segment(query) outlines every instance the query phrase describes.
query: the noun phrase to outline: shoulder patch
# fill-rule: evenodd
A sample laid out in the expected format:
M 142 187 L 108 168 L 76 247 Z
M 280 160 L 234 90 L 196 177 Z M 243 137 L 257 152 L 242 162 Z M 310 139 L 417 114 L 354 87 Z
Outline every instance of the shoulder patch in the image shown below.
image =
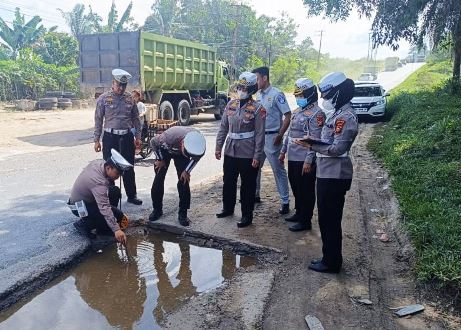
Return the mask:
M 313 112 L 308 110 L 305 110 L 303 113 L 303 115 L 308 117 L 312 116 Z
M 324 116 L 321 114 L 317 114 L 316 119 L 318 127 L 323 127 L 324 123 Z
M 260 114 L 261 118 L 265 118 L 267 113 L 265 108 L 262 106 L 260 106 L 258 113 Z
M 285 94 L 280 93 L 277 97 L 277 101 L 281 104 L 285 104 L 286 103 L 286 99 L 284 95 Z
M 340 134 L 342 131 L 345 125 L 346 121 L 347 120 L 341 119 L 337 119 L 335 123 L 335 134 Z
M 256 105 L 255 107 L 254 102 L 250 102 L 252 101 L 248 102 L 245 106 L 245 109 L 249 111 L 255 111 L 256 109 Z

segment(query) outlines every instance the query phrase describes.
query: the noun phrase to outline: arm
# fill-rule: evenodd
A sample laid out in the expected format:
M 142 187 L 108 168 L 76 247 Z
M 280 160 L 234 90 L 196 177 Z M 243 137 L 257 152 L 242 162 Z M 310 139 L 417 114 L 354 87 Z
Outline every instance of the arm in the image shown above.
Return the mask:
M 100 96 L 97 101 L 95 112 L 94 120 L 95 124 L 94 131 L 94 142 L 99 142 L 102 133 L 103 121 L 105 113 L 104 101 L 102 97 Z
M 227 135 L 229 130 L 229 124 L 228 120 L 227 111 L 228 105 L 227 105 L 223 113 L 223 115 L 221 121 L 219 130 L 217 134 L 215 151 L 217 152 L 221 152 L 223 146 Z
M 320 110 L 317 110 L 319 111 L 315 114 L 315 118 L 311 118 L 308 123 L 310 135 L 315 138 L 321 138 L 321 134 L 326 118 L 326 116 L 324 112 Z M 311 165 L 314 161 L 316 152 L 310 148 L 309 149 L 306 155 L 305 162 L 306 163 Z
M 311 148 L 315 151 L 326 155 L 335 157 L 341 155 L 350 150 L 353 143 L 358 132 L 358 125 L 356 120 L 350 117 L 342 117 L 335 120 L 335 130 L 334 139 L 332 145 L 326 145 L 314 144 Z
M 197 164 L 199 162 L 200 158 L 196 159 L 195 158 L 191 158 L 185 170 L 187 172 L 190 174 L 193 169 Z
M 162 160 L 164 159 L 161 148 L 162 142 L 162 138 L 163 134 L 161 134 L 153 137 L 150 142 L 153 152 L 156 156 L 157 160 Z
M 107 224 L 114 233 L 120 229 L 119 225 L 116 219 L 113 214 L 109 200 L 108 195 L 108 187 L 100 185 L 95 187 L 91 190 L 93 195 L 94 196 L 100 212 L 104 217 Z
M 288 132 L 287 137 L 286 135 L 282 146 L 281 153 L 285 153 L 284 154 L 287 152 L 289 140 L 290 133 L 291 127 Z
M 275 102 L 274 102 L 278 110 L 284 115 L 284 119 L 282 125 L 276 138 L 274 142 L 274 145 L 278 145 L 281 143 L 283 136 L 287 130 L 290 124 L 291 120 L 291 111 L 287 102 L 284 94 L 281 92 L 276 98 Z
M 263 151 L 264 153 L 265 135 L 265 121 L 266 111 L 264 107 L 260 106 L 255 117 L 255 149 L 253 159 L 259 161 L 262 157 Z
M 139 101 L 137 105 L 139 113 L 139 117 L 143 117 L 146 113 L 146 107 L 144 103 L 140 102 Z
M 140 140 L 141 138 L 141 123 L 138 109 L 136 103 L 132 102 L 134 103 L 132 108 L 131 109 L 131 115 L 133 127 L 135 128 L 135 136 L 136 140 Z

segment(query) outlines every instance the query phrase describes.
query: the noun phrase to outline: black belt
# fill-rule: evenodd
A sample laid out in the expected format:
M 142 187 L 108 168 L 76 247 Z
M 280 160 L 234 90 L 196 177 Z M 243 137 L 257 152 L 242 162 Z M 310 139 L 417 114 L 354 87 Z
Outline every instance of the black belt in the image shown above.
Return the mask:
M 277 130 L 273 131 L 265 131 L 265 133 L 266 135 L 279 133 L 279 131 Z

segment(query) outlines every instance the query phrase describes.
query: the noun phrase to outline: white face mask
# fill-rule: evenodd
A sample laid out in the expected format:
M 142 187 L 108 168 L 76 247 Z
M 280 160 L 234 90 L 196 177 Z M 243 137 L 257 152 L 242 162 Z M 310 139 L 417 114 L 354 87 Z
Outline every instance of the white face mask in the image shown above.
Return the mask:
M 322 102 L 322 108 L 327 111 L 334 111 L 335 109 L 335 104 L 332 103 L 331 100 L 329 100 L 323 99 Z
M 249 95 L 247 91 L 238 90 L 237 93 L 237 94 L 239 98 L 240 99 L 242 100 L 247 99 Z

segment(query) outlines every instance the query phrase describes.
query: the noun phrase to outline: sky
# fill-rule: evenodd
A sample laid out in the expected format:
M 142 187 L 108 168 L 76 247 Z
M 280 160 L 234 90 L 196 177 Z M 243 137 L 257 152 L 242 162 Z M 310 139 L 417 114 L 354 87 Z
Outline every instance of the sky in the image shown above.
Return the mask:
M 343 57 L 353 59 L 367 57 L 368 47 L 368 36 L 372 22 L 353 13 L 347 20 L 334 23 L 320 17 L 307 17 L 308 10 L 303 4 L 302 0 L 241 0 L 251 6 L 258 15 L 265 15 L 273 17 L 279 17 L 282 11 L 286 11 L 295 21 L 298 25 L 298 31 L 297 41 L 300 42 L 308 36 L 313 40 L 315 46 L 318 50 L 320 38 L 320 31 L 323 31 L 321 53 L 329 53 L 331 57 Z M 0 0 L 0 16 L 9 23 L 12 21 L 14 8 L 19 7 L 29 20 L 34 14 L 42 17 L 44 26 L 49 27 L 57 25 L 60 31 L 70 32 L 58 8 L 69 12 L 77 3 L 90 4 L 95 12 L 106 18 L 112 4 L 112 0 L 16 0 Z M 133 0 L 132 15 L 138 24 L 143 25 L 145 19 L 151 12 L 150 8 L 153 2 L 152 0 Z M 394 52 L 388 47 L 382 46 L 377 49 L 377 59 L 391 56 L 406 57 L 410 47 L 406 41 L 402 41 L 398 50 Z M 114 0 L 120 14 L 130 2 L 129 0 Z

